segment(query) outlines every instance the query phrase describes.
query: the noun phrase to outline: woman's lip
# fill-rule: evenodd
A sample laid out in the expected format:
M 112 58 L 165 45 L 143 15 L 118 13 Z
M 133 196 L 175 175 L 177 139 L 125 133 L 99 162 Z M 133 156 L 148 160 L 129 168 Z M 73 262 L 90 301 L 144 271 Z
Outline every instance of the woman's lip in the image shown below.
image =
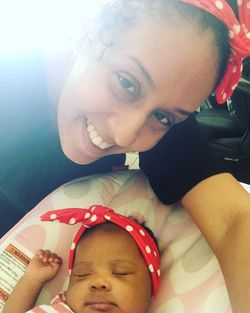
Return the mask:
M 84 118 L 82 125 L 83 139 L 85 143 L 85 145 L 87 141 L 89 148 L 89 152 L 97 156 L 101 155 L 105 155 L 109 154 L 111 150 L 113 150 L 115 146 L 112 146 L 108 148 L 104 149 L 102 149 L 97 146 L 93 144 L 89 137 L 89 134 L 87 130 L 87 118 Z
M 87 132 L 90 140 L 94 146 L 96 146 L 102 150 L 105 150 L 113 146 L 113 144 L 107 142 L 101 135 L 92 123 L 87 117 L 85 123 Z
M 92 143 L 89 137 L 88 130 L 87 132 L 87 127 L 86 118 L 84 118 L 82 124 L 82 131 L 83 135 L 84 147 L 87 143 L 88 147 L 88 152 L 96 156 L 105 155 L 106 155 L 106 153 L 112 150 L 114 146 L 112 146 L 106 149 L 101 149 Z

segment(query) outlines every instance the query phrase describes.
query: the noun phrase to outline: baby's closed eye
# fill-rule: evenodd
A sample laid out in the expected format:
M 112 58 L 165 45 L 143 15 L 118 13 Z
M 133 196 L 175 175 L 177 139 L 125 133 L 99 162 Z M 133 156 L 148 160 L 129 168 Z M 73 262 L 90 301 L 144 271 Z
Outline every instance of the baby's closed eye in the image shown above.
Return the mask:
M 85 277 L 90 276 L 90 273 L 80 273 L 82 274 L 78 273 L 80 274 L 74 274 L 74 276 L 79 277 Z
M 124 276 L 132 274 L 133 273 L 123 272 L 114 272 L 111 274 L 119 276 Z
M 134 274 L 134 270 L 130 268 L 114 268 L 116 269 L 112 269 L 112 275 L 114 275 L 120 277 L 132 275 Z

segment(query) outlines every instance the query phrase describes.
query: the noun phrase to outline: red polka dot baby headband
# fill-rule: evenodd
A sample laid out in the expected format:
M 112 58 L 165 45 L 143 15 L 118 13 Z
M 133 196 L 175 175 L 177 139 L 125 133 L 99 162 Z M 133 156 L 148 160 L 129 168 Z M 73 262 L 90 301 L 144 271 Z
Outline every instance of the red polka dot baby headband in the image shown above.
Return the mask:
M 225 70 L 224 76 L 215 90 L 216 99 L 218 103 L 223 103 L 231 96 L 239 81 L 242 73 L 242 60 L 246 57 L 250 56 L 250 0 L 237 0 L 239 17 L 239 20 L 238 20 L 229 4 L 224 0 L 180 0 L 180 1 L 191 4 L 199 8 L 212 14 L 225 24 L 229 30 L 229 43 L 231 48 L 230 55 L 226 71 Z
M 153 296 L 156 296 L 159 287 L 160 279 L 160 255 L 156 244 L 153 239 L 141 225 L 133 220 L 115 212 L 111 209 L 100 205 L 94 205 L 86 209 L 76 208 L 71 208 L 49 211 L 41 216 L 41 221 L 59 221 L 59 222 L 71 225 L 78 223 L 82 224 L 78 230 L 73 240 L 72 246 L 70 251 L 68 267 L 70 271 L 73 265 L 75 250 L 77 243 L 86 229 L 102 223 L 109 222 L 116 224 L 128 232 L 133 238 L 137 244 L 148 266 L 152 281 L 153 291 Z

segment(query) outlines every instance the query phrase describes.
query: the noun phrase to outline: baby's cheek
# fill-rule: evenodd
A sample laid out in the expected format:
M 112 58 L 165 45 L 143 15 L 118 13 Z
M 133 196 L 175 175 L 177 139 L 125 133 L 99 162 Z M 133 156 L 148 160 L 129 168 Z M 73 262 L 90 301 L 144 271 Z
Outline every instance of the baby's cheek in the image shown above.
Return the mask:
M 117 283 L 113 285 L 115 290 L 119 292 L 116 292 L 125 298 L 126 298 L 129 303 L 129 299 L 131 300 L 136 296 L 143 293 L 145 288 L 142 282 L 142 285 L 139 280 L 138 282 L 138 279 L 124 279 L 123 281 L 115 282 Z
M 79 281 L 71 280 L 69 287 L 65 294 L 66 302 L 75 313 L 80 312 L 80 309 L 83 307 L 84 303 L 84 299 L 86 292 L 86 287 L 83 281 L 77 280 Z
M 141 272 L 138 276 L 135 283 L 135 287 L 138 293 L 139 294 L 144 297 L 149 298 L 151 298 L 152 294 L 152 285 L 151 276 L 147 268 L 145 268 L 145 271 Z
M 122 312 L 125 313 L 143 313 L 147 312 L 148 309 L 151 302 L 151 295 L 141 286 L 143 285 L 135 284 L 135 283 L 130 285 L 130 284 L 125 287 L 125 286 L 117 292 L 118 297 L 119 301 L 119 306 Z

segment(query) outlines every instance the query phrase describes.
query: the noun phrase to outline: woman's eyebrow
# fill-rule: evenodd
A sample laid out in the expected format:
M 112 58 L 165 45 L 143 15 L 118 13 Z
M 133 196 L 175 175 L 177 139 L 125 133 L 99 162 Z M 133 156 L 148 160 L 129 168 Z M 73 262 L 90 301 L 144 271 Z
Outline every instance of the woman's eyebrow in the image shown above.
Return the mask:
M 175 112 L 188 117 L 189 116 L 193 114 L 194 112 L 187 111 L 182 109 L 175 109 L 174 112 Z
M 153 80 L 150 74 L 149 73 L 138 59 L 132 56 L 128 56 L 138 67 L 140 71 L 142 74 L 142 75 L 146 81 L 150 86 L 151 87 L 155 87 L 154 81 Z
M 183 117 L 188 117 L 194 113 L 195 112 L 186 111 L 182 109 L 173 109 L 169 110 L 171 109 L 168 110 L 163 108 L 159 108 L 154 111 L 160 110 L 159 111 L 165 114 L 171 114 L 175 113 L 185 116 Z

